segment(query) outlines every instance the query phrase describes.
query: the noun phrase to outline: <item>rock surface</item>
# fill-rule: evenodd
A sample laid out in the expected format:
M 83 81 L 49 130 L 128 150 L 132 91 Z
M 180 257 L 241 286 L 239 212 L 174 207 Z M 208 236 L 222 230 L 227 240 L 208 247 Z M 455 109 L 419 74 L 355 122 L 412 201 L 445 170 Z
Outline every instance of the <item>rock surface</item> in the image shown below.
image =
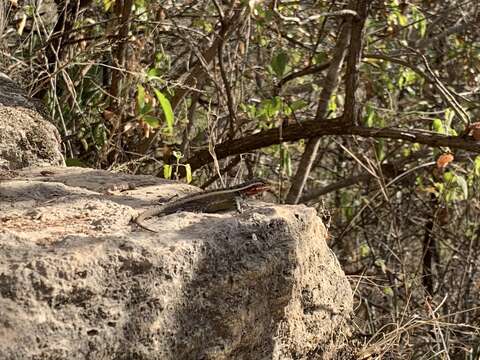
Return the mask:
M 129 223 L 131 216 L 151 205 L 160 195 L 164 198 L 199 190 L 193 187 L 145 176 L 130 176 L 85 169 L 59 168 L 21 169 L 10 179 L 0 182 L 0 359 L 324 359 L 333 358 L 348 331 L 345 325 L 352 310 L 352 290 L 335 257 L 325 243 L 326 231 L 314 209 L 303 206 L 280 206 L 253 201 L 245 213 L 199 214 L 183 212 L 149 220 L 149 225 L 158 229 L 160 233 L 149 233 Z M 131 188 L 122 193 L 118 188 Z
M 60 136 L 55 126 L 40 115 L 43 112 L 40 104 L 29 98 L 21 88 L 20 88 L 4 74 L 0 73 L 0 170 L 13 170 L 31 166 L 64 165 L 64 160 L 60 150 Z

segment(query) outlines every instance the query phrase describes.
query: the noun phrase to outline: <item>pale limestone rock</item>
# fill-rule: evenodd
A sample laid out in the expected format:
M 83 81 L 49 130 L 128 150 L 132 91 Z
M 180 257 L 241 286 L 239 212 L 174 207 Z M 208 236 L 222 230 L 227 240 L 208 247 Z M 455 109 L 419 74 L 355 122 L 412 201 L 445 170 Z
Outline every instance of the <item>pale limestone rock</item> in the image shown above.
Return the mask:
M 149 206 L 159 195 L 166 199 L 176 192 L 184 194 L 199 189 L 151 177 L 123 175 L 88 169 L 58 167 L 20 170 L 13 178 L 0 182 L 0 359 L 319 359 L 333 358 L 348 334 L 348 322 L 352 307 L 352 290 L 334 255 L 325 243 L 326 231 L 315 210 L 304 206 L 282 206 L 253 201 L 245 213 L 197 214 L 182 212 L 149 220 L 149 225 L 158 229 L 159 233 L 147 232 L 130 224 L 130 217 Z M 123 183 L 137 184 L 137 188 L 123 192 L 107 191 Z
M 54 125 L 45 119 L 46 114 L 39 102 L 28 97 L 25 92 L 5 75 L 0 72 L 0 171 L 13 170 L 31 166 L 41 166 L 64 165 L 64 160 L 60 148 L 60 136 Z

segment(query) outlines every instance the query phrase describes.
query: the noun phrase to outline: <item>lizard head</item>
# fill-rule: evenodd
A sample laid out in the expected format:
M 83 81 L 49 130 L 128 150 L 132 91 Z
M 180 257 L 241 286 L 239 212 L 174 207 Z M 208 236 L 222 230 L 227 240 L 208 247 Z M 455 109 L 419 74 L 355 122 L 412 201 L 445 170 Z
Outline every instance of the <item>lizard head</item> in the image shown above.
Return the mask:
M 252 196 L 263 192 L 269 189 L 268 183 L 265 180 L 261 179 L 255 179 L 243 184 L 243 186 L 238 190 L 245 196 Z

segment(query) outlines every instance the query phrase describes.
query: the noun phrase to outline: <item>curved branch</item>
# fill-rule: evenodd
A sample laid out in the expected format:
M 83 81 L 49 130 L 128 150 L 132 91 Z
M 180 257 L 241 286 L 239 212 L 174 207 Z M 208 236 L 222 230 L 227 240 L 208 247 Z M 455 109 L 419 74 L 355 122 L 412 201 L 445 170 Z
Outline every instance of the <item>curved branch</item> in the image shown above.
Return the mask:
M 321 196 L 331 192 L 335 191 L 361 183 L 369 181 L 375 177 L 370 173 L 365 171 L 365 172 L 340 180 L 321 188 L 314 189 L 302 196 L 300 203 L 305 203 L 313 201 L 316 202 L 320 201 Z M 427 150 L 426 150 L 416 152 L 405 158 L 392 162 L 381 164 L 381 171 L 378 173 L 385 179 L 397 178 L 401 174 L 409 170 L 403 168 L 408 164 L 410 164 L 426 156 L 430 152 Z M 434 162 L 431 166 L 435 165 Z M 424 167 L 418 168 L 423 169 Z
M 361 174 L 353 176 L 343 179 L 319 189 L 310 192 L 302 197 L 299 202 L 304 203 L 311 201 L 331 192 L 335 191 L 358 184 L 358 183 L 365 182 L 371 179 L 372 175 L 366 172 Z
M 277 85 L 278 89 L 282 88 L 286 83 L 296 78 L 317 73 L 327 69 L 331 65 L 331 61 L 327 61 L 325 62 L 320 64 L 310 65 L 302 69 L 292 73 L 288 75 L 281 79 Z
M 286 142 L 309 138 L 335 135 L 344 136 L 351 136 L 355 135 L 367 138 L 383 138 L 395 140 L 403 140 L 410 143 L 418 143 L 433 147 L 449 147 L 455 149 L 461 149 L 477 153 L 480 153 L 480 141 L 476 141 L 471 138 L 467 138 L 460 136 L 448 136 L 423 130 L 418 130 L 395 128 L 371 128 L 360 126 L 354 126 L 342 123 L 342 116 L 328 121 L 322 121 L 312 120 L 299 124 L 293 124 L 283 127 L 282 132 L 282 140 Z M 215 150 L 218 159 L 222 159 L 230 156 L 253 151 L 260 148 L 271 146 L 280 142 L 280 128 L 275 128 L 252 135 L 216 145 Z M 201 150 L 188 159 L 187 163 L 195 170 L 213 161 L 208 150 Z

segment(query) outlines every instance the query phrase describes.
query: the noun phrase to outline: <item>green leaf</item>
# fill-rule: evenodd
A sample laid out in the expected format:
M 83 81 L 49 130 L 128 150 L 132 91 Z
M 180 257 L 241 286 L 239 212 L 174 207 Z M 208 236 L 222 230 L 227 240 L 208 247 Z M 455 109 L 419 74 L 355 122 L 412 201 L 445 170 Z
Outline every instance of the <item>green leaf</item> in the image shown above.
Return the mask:
M 407 68 L 402 68 L 398 82 L 398 87 L 401 89 L 405 88 L 411 95 L 415 95 L 415 94 L 414 90 L 409 86 L 415 84 L 419 78 L 417 74 L 412 70 Z
M 255 119 L 257 115 L 257 109 L 255 105 L 251 104 L 241 104 L 240 106 L 243 112 L 244 111 L 250 119 Z
M 398 87 L 401 89 L 403 89 L 404 85 L 406 81 L 405 77 L 402 75 L 404 74 L 402 74 L 399 79 L 398 82 Z
M 24 5 L 24 10 L 27 16 L 29 17 L 33 17 L 36 11 L 36 7 L 33 5 L 26 5 L 25 7 Z
M 480 177 L 480 156 L 476 156 L 474 160 L 474 174 L 476 177 Z
M 387 286 L 383 288 L 383 293 L 386 295 L 390 297 L 393 297 L 394 295 L 393 289 L 390 287 Z
M 432 129 L 436 132 L 442 134 L 446 133 L 445 132 L 444 126 L 442 121 L 439 119 L 437 118 L 433 120 L 432 125 Z
M 424 38 L 426 33 L 427 27 L 427 23 L 425 19 L 421 20 L 420 20 L 418 24 L 418 28 L 420 35 L 421 38 Z
M 444 198 L 446 203 L 450 203 L 454 200 L 456 199 L 455 191 L 451 190 L 447 190 L 446 192 L 445 190 Z
M 362 243 L 359 248 L 360 257 L 363 258 L 364 258 L 370 255 L 371 251 L 370 247 L 366 243 Z
M 307 106 L 309 104 L 305 101 L 300 99 L 301 100 L 297 100 L 291 103 L 289 106 L 292 111 L 295 111 L 303 108 Z
M 389 25 L 394 24 L 395 26 L 398 22 L 397 12 L 392 12 L 394 13 L 389 14 L 387 18 L 387 22 Z
M 284 169 L 287 176 L 292 176 L 292 168 L 291 157 L 290 153 L 286 147 L 285 146 L 281 146 L 280 151 L 281 159 L 281 163 L 282 169 Z
M 423 13 L 419 10 L 417 6 L 413 5 L 411 5 L 411 11 L 413 20 L 415 21 L 414 26 L 418 31 L 421 38 L 425 37 L 427 26 L 427 22 Z
M 455 113 L 452 109 L 448 108 L 445 111 L 445 125 L 448 129 L 450 127 L 453 119 L 455 115 Z
M 145 105 L 145 90 L 143 86 L 139 84 L 137 86 L 137 97 L 136 95 L 137 108 L 141 114 Z
M 116 0 L 103 0 L 103 6 L 106 13 L 110 8 L 111 8 L 115 1 Z
M 161 80 L 161 78 L 159 76 L 159 70 L 155 68 L 150 68 L 147 73 L 147 77 L 148 81 L 155 80 Z
M 192 181 L 192 172 L 190 164 L 185 164 L 186 176 L 187 183 L 191 183 Z
M 378 139 L 378 140 L 375 144 L 375 149 L 377 156 L 378 160 L 381 161 L 385 158 L 386 154 L 385 149 L 385 143 L 384 139 Z
M 413 143 L 415 144 L 411 145 L 411 149 L 413 152 L 420 151 L 421 149 L 421 145 L 418 143 Z
M 381 269 L 383 273 L 386 273 L 386 268 L 387 270 L 385 260 L 381 259 L 376 259 L 378 260 L 375 260 L 374 264 Z
M 320 64 L 328 60 L 328 56 L 327 52 L 323 51 L 317 51 L 315 54 L 313 59 L 315 64 Z
M 158 100 L 159 101 L 163 111 L 167 125 L 168 132 L 171 134 L 173 133 L 174 117 L 173 110 L 170 102 L 159 90 L 155 89 L 154 90 L 155 94 Z
M 459 185 L 462 190 L 464 196 L 464 200 L 468 198 L 468 185 L 464 177 L 462 176 L 456 175 L 456 177 L 455 179 L 457 184 Z
M 172 173 L 172 166 L 168 164 L 164 164 L 163 167 L 163 175 L 165 179 L 171 179 Z
M 367 108 L 367 116 L 365 122 L 367 127 L 373 127 L 374 123 L 375 113 L 374 108 L 368 105 Z
M 432 192 L 436 195 L 440 194 L 444 192 L 445 192 L 445 185 L 444 183 L 436 182 L 434 184 L 434 188 L 438 191 L 436 192 Z
M 407 17 L 399 12 L 396 13 L 396 15 L 398 20 L 399 26 L 400 24 L 403 28 L 404 27 L 408 25 L 408 21 Z
M 446 171 L 448 172 L 445 172 L 443 176 L 445 183 L 452 183 L 454 181 L 455 177 L 454 173 L 450 171 Z
M 266 99 L 262 101 L 259 107 L 259 110 L 257 114 L 259 116 L 264 116 L 268 118 L 270 118 L 274 117 L 279 113 L 282 108 L 283 104 L 283 102 L 281 98 L 277 96 L 273 97 L 275 98 L 270 99 Z
M 145 115 L 150 113 L 152 109 L 152 104 L 150 103 L 145 103 L 144 107 L 140 110 L 140 115 Z
M 271 106 L 272 116 L 277 114 L 281 111 L 283 105 L 283 101 L 282 100 L 279 96 L 275 96 L 271 101 Z
M 286 52 L 282 51 L 279 51 L 273 58 L 271 63 L 271 67 L 275 74 L 280 78 L 285 74 L 286 69 L 289 59 L 289 58 Z
M 149 115 L 145 115 L 141 117 L 143 120 L 144 121 L 153 128 L 158 128 L 160 125 L 160 119 L 157 118 L 153 116 Z
M 330 113 L 331 111 L 334 115 L 337 109 L 336 96 L 335 94 L 330 97 L 327 108 Z

